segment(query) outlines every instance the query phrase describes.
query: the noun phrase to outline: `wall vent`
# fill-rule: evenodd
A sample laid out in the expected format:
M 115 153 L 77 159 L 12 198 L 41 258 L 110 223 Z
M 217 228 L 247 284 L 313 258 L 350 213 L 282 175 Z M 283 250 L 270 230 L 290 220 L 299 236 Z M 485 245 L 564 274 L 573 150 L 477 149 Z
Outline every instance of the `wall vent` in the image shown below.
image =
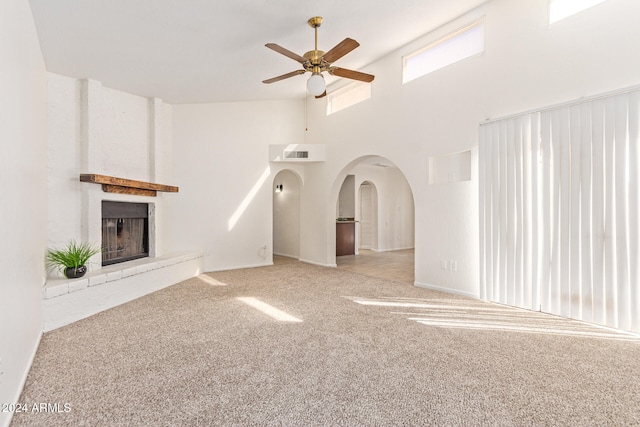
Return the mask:
M 321 162 L 325 161 L 325 144 L 275 144 L 269 146 L 269 161 L 272 162 L 297 163 L 302 163 Z
M 307 159 L 309 156 L 309 152 L 307 151 L 284 151 L 284 157 L 287 159 Z

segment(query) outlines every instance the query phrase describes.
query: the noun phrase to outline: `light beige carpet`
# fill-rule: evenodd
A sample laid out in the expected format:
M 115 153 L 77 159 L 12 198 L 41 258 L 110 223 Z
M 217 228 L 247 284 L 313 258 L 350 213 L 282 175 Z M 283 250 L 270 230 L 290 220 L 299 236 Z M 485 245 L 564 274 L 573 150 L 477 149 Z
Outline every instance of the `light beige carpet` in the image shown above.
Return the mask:
M 213 273 L 192 279 L 44 335 L 20 401 L 28 406 L 40 403 L 59 404 L 59 411 L 16 413 L 11 426 L 304 426 L 541 425 L 575 426 L 634 425 L 640 424 L 640 341 L 628 335 L 538 313 L 534 313 L 430 291 L 387 280 L 295 262 L 270 267 Z M 268 315 L 256 308 L 262 303 L 274 309 Z M 281 320 L 271 317 L 287 315 L 296 319 Z

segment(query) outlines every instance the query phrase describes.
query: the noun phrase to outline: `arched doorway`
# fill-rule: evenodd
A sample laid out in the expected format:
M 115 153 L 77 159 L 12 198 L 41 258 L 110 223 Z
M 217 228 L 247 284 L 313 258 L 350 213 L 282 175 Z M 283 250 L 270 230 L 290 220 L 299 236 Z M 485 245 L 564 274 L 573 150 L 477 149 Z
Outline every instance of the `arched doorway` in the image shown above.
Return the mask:
M 298 259 L 300 254 L 300 194 L 301 182 L 299 176 L 294 172 L 290 170 L 282 170 L 275 176 L 273 184 L 273 255 L 278 256 Z
M 415 276 L 415 209 L 412 191 L 404 175 L 398 167 L 386 158 L 375 156 L 371 156 L 353 162 L 343 169 L 343 173 L 337 179 L 335 187 L 341 190 L 335 196 L 338 203 L 338 213 L 346 211 L 339 207 L 344 201 L 344 183 L 352 179 L 355 190 L 353 194 L 355 209 L 355 222 L 356 250 L 354 255 L 344 256 L 336 256 L 337 267 L 393 279 L 413 284 Z M 397 277 L 393 270 L 397 267 Z

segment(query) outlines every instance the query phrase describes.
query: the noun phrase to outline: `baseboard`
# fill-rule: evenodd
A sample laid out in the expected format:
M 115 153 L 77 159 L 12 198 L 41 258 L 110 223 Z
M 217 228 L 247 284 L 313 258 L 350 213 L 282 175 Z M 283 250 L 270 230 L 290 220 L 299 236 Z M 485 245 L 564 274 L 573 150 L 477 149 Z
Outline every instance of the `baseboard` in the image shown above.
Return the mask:
M 298 257 L 297 255 L 293 255 L 284 253 L 278 253 L 274 252 L 273 255 L 275 256 L 288 257 L 286 258 L 298 259 Z
M 315 261 L 303 259 L 299 259 L 299 261 L 314 265 L 325 267 L 337 268 L 337 264 L 333 263 L 333 264 L 324 263 L 320 263 Z
M 10 403 L 18 403 L 23 390 L 26 383 L 27 378 L 32 366 L 34 361 L 43 335 L 43 331 L 39 331 L 35 344 L 30 356 L 25 370 L 19 382 L 19 385 L 15 396 Z M 10 411 L 6 419 L 0 421 L 1 427 L 9 427 L 11 423 L 13 416 L 14 412 Z
M 378 249 L 369 249 L 375 252 L 385 252 L 396 251 L 407 250 L 411 250 L 416 249 L 413 247 L 399 247 L 401 248 L 396 248 Z
M 469 298 L 479 300 L 479 294 L 471 292 L 463 291 L 434 285 L 423 283 L 418 282 L 414 282 L 414 286 L 422 288 L 427 289 L 433 290 L 445 293 L 453 294 L 463 296 Z
M 265 262 L 263 263 L 240 265 L 231 266 L 217 267 L 213 269 L 208 269 L 204 272 L 215 272 L 240 269 L 253 268 L 264 267 L 273 265 L 273 262 Z

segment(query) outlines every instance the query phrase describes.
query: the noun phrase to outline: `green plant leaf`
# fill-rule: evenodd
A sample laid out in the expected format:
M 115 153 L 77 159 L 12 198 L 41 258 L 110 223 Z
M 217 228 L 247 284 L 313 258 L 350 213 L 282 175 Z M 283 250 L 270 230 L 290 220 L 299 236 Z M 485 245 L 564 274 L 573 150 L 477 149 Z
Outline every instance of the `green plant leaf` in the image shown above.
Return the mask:
M 67 268 L 77 268 L 83 265 L 94 255 L 101 252 L 101 248 L 90 243 L 86 242 L 77 243 L 76 241 L 72 240 L 63 248 L 57 249 L 48 249 L 46 255 L 46 267 L 49 269 L 57 269 L 62 272 Z

